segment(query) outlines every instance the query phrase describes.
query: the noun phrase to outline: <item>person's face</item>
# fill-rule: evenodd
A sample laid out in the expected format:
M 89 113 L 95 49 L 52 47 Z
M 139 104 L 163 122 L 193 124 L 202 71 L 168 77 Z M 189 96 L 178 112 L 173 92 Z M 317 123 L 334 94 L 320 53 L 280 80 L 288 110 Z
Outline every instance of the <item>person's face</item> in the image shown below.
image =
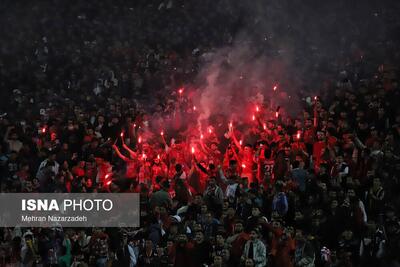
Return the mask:
M 349 198 L 353 198 L 357 195 L 355 195 L 355 191 L 353 189 L 349 189 L 351 190 L 348 190 L 347 195 Z
M 214 187 L 216 184 L 215 179 L 210 179 L 209 181 L 209 185 L 210 187 Z
M 333 200 L 331 203 L 331 209 L 336 209 L 338 205 L 338 201 L 337 200 Z
M 145 246 L 148 250 L 149 249 L 153 247 L 152 241 L 150 240 L 146 240 L 145 242 Z
M 373 181 L 373 185 L 374 187 L 378 187 L 382 184 L 381 183 L 379 178 L 375 178 Z
M 98 119 L 99 124 L 103 124 L 105 121 L 104 117 L 103 116 L 99 116 Z
M 197 205 L 201 204 L 202 199 L 200 195 L 196 195 L 193 202 L 196 206 Z
M 222 262 L 222 257 L 220 256 L 215 256 L 214 259 L 214 266 L 218 267 L 216 266 L 222 266 L 223 260 Z
M 211 223 L 212 221 L 212 215 L 209 213 L 208 212 L 205 216 L 205 220 L 207 223 Z
M 216 244 L 221 247 L 223 246 L 225 241 L 222 235 L 217 235 L 216 238 Z
M 204 234 L 201 232 L 197 232 L 195 236 L 195 241 L 196 243 L 201 244 L 204 240 Z
M 203 214 L 207 212 L 207 210 L 208 210 L 206 205 L 202 205 L 201 208 L 201 213 Z
M 260 212 L 258 208 L 257 207 L 253 207 L 252 210 L 252 216 L 259 216 Z
M 56 155 L 55 154 L 51 154 L 49 157 L 50 162 L 51 161 L 55 161 L 56 157 Z
M 227 215 L 231 217 L 233 217 L 235 214 L 235 210 L 231 207 L 227 209 Z
M 286 156 L 290 155 L 290 148 L 286 147 L 284 148 L 284 152 Z
M 254 241 L 255 240 L 258 238 L 258 234 L 254 231 L 251 231 L 250 234 L 250 239 Z
M 177 225 L 171 225 L 170 229 L 170 233 L 172 234 L 176 234 L 178 232 L 178 228 Z
M 303 240 L 304 239 L 303 232 L 301 230 L 297 230 L 295 234 L 295 240 Z
M 243 224 L 241 223 L 236 223 L 234 229 L 235 233 L 241 233 L 243 230 Z
M 251 259 L 246 259 L 245 263 L 245 267 L 254 267 L 255 266 L 253 260 Z

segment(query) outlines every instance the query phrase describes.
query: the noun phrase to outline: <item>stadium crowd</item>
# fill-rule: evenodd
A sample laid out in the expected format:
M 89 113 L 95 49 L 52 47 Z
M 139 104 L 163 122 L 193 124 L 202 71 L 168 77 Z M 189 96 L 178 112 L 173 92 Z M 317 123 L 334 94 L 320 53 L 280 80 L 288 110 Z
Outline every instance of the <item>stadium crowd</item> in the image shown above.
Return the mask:
M 201 6 L 191 1 L 136 1 L 128 6 L 120 1 L 54 1 L 55 6 L 44 2 L 23 3 L 8 3 L 10 13 L 2 18 L 11 27 L 3 29 L 0 65 L 1 96 L 0 135 L 0 192 L 111 192 L 140 194 L 140 228 L 0 228 L 0 266 L 130 266 L 212 266 L 281 267 L 398 266 L 400 245 L 399 196 L 400 152 L 399 71 L 393 63 L 400 58 L 392 42 L 380 44 L 388 54 L 376 59 L 374 43 L 360 56 L 349 47 L 338 68 L 322 74 L 326 88 L 317 96 L 303 95 L 298 98 L 303 111 L 293 117 L 283 110 L 280 114 L 267 103 L 262 103 L 248 119 L 236 120 L 215 113 L 199 128 L 197 119 L 201 110 L 195 107 L 187 85 L 195 78 L 201 63 L 201 56 L 212 48 L 224 45 L 234 36 L 239 13 L 225 1 L 204 1 Z M 29 9 L 26 14 L 18 11 Z

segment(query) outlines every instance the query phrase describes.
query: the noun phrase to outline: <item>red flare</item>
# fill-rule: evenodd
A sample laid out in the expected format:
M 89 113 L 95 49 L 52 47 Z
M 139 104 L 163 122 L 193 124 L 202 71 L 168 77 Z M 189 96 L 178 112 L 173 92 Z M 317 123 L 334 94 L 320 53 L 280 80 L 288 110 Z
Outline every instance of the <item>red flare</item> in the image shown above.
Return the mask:
M 162 132 L 161 130 L 160 135 L 163 136 L 164 134 L 163 130 Z
M 191 147 L 191 153 L 194 154 L 195 152 L 195 148 L 193 147 Z
M 105 179 L 108 179 L 111 175 L 112 174 L 108 173 L 105 175 Z
M 200 136 L 200 139 L 203 139 L 204 137 L 202 133 Z
M 110 180 L 106 182 L 106 186 L 109 186 L 112 182 L 112 180 Z
M 46 133 L 46 127 L 43 127 L 41 130 L 42 133 Z
M 299 141 L 301 135 L 300 131 L 298 131 L 296 137 Z
M 193 106 L 193 111 L 196 111 L 196 106 Z
M 259 112 L 259 106 L 256 106 L 256 112 Z
M 239 144 L 242 145 L 242 140 L 241 141 L 240 139 Z
M 276 111 L 275 116 L 277 119 L 279 117 L 279 113 L 280 112 Z
M 275 85 L 274 84 L 273 91 L 276 91 L 278 87 L 279 86 Z
M 124 132 L 121 132 L 120 135 L 120 137 L 124 137 Z
M 317 96 L 314 96 L 314 100 L 316 101 L 317 100 Z
M 233 123 L 231 121 L 228 126 L 230 130 L 233 128 Z
M 255 115 L 252 115 L 252 120 L 255 121 Z
M 263 127 L 263 129 L 266 130 L 267 128 L 267 126 L 264 122 Z
M 158 159 L 160 159 L 160 155 L 158 153 L 157 158 Z
M 180 88 L 178 91 L 181 96 L 182 92 L 183 94 L 184 88 Z
M 146 154 L 144 153 L 143 152 L 142 157 L 143 160 L 146 159 Z
M 208 128 L 209 135 L 210 134 L 212 133 L 212 129 L 210 128 Z
M 243 167 L 241 168 L 246 168 L 246 165 L 244 164 L 240 165 Z
M 142 139 L 139 135 L 138 140 L 139 145 L 142 141 Z

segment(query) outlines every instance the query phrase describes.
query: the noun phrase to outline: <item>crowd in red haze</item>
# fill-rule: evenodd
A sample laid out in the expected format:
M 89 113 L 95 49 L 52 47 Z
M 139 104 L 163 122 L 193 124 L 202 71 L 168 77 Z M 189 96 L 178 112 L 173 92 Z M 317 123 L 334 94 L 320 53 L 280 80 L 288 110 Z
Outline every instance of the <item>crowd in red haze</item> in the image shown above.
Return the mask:
M 395 49 L 394 41 L 378 44 L 387 55 L 375 53 L 377 43 L 372 43 L 360 58 L 354 43 L 343 40 L 344 51 L 339 58 L 333 58 L 335 69 L 315 71 L 324 79 L 324 90 L 291 98 L 302 111 L 294 115 L 289 104 L 279 110 L 267 99 L 262 103 L 243 103 L 243 114 L 232 117 L 215 113 L 199 124 L 198 117 L 203 111 L 192 96 L 193 86 L 183 87 L 196 76 L 200 62 L 199 54 L 208 52 L 214 46 L 223 45 L 236 21 L 235 9 L 214 8 L 209 14 L 206 10 L 216 2 L 224 7 L 225 1 L 207 1 L 200 7 L 190 1 L 180 8 L 181 1 L 163 1 L 153 6 L 138 0 L 131 8 L 113 7 L 112 2 L 61 4 L 62 8 L 35 2 L 25 17 L 11 12 L 2 18 L 12 23 L 4 29 L 5 37 L 20 32 L 16 39 L 10 38 L 1 51 L 1 100 L 0 135 L 3 141 L 0 148 L 0 183 L 2 192 L 119 192 L 140 194 L 140 228 L 0 228 L 0 266 L 96 266 L 187 266 L 306 267 L 399 266 L 400 223 L 399 219 L 400 129 L 398 70 L 398 52 L 388 58 Z M 57 26 L 64 23 L 72 25 L 59 32 Z M 22 7 L 17 3 L 7 5 L 14 11 Z M 120 38 L 108 39 L 109 34 L 118 32 Z M 122 30 L 119 25 L 141 25 Z

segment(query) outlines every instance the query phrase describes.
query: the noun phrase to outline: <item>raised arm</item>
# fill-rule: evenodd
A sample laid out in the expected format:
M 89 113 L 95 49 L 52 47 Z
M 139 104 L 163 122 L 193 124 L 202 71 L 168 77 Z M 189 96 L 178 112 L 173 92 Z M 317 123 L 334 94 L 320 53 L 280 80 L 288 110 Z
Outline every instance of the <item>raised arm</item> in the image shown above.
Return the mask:
M 120 158 L 125 161 L 129 161 L 129 158 L 125 156 L 122 154 L 117 146 L 118 145 L 113 144 L 115 145 L 112 146 L 119 158 Z
M 234 133 L 234 131 L 233 129 L 230 133 L 231 138 L 233 141 L 233 142 L 238 149 L 239 149 L 239 153 L 242 153 L 243 149 L 240 143 L 237 139 Z
M 128 147 L 125 143 L 123 137 L 122 139 L 122 144 L 124 149 L 128 151 L 131 156 L 131 158 L 135 158 L 137 157 L 137 153 Z

